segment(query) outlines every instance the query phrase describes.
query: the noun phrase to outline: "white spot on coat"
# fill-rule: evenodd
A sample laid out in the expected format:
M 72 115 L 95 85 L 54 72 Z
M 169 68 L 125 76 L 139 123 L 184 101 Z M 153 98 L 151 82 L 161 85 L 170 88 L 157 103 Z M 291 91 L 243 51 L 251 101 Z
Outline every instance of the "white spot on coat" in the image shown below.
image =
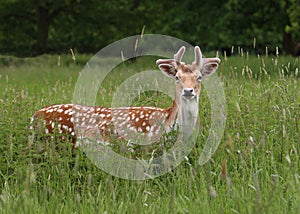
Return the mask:
M 146 129 L 148 131 L 150 131 L 150 126 L 147 126 Z
M 57 110 L 58 113 L 62 113 L 63 112 L 63 108 L 62 110 L 61 108 Z

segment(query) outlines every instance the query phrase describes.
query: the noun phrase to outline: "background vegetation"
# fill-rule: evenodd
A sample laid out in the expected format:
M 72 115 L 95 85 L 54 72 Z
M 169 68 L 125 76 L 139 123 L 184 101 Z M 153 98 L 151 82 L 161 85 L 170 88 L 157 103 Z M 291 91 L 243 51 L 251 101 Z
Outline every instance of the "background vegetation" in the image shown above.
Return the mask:
M 264 52 L 266 45 L 274 53 L 276 47 L 288 54 L 295 54 L 296 44 L 300 42 L 300 0 L 243 0 L 239 1 L 233 0 L 216 0 L 212 2 L 200 0 L 168 1 L 150 0 L 146 1 L 138 0 L 64 0 L 57 1 L 46 0 L 2 0 L 0 4 L 0 54 L 12 54 L 22 56 L 30 56 L 45 53 L 66 53 L 71 47 L 81 53 L 94 53 L 112 42 L 122 38 L 140 33 L 145 25 L 145 33 L 164 34 L 177 37 L 190 43 L 200 45 L 206 50 L 227 50 L 228 55 L 232 46 L 239 47 L 259 53 Z

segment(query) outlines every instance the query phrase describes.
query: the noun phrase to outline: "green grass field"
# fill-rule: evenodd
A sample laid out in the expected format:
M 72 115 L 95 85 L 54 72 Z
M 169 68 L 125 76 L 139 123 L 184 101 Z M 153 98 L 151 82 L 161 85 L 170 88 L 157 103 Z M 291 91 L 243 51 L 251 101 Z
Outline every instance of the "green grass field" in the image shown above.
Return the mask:
M 45 55 L 40 57 L 22 59 L 0 56 L 0 213 L 296 213 L 300 213 L 300 63 L 299 58 L 279 56 L 236 56 L 226 59 L 222 58 L 222 62 L 217 72 L 223 82 L 227 103 L 227 120 L 225 132 L 221 144 L 211 160 L 203 166 L 198 166 L 197 161 L 210 127 L 210 105 L 204 88 L 201 94 L 200 110 L 201 128 L 197 144 L 186 160 L 172 172 L 152 180 L 138 181 L 123 180 L 112 176 L 102 171 L 92 164 L 79 149 L 71 152 L 68 145 L 62 145 L 57 149 L 50 145 L 44 153 L 38 153 L 35 146 L 28 142 L 28 129 L 29 119 L 35 111 L 46 105 L 57 103 L 70 103 L 78 76 L 90 56 L 79 55 L 74 63 L 70 56 L 62 55 L 59 67 L 57 62 L 58 56 Z M 120 66 L 108 76 L 97 98 L 97 103 L 109 107 L 114 91 L 125 78 L 139 70 L 155 68 L 154 58 L 149 57 L 144 59 L 138 59 L 135 65 L 128 63 Z M 146 93 L 135 100 L 135 105 L 153 105 L 164 107 L 171 105 L 171 100 L 158 93 Z

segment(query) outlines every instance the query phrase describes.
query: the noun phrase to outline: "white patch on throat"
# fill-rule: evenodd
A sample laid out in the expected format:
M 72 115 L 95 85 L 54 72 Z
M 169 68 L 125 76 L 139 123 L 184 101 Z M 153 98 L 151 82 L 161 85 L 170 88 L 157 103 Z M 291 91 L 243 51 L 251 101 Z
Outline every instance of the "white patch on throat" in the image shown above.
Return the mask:
M 179 99 L 180 101 L 179 105 L 177 121 L 176 121 L 179 128 L 184 135 L 188 137 L 192 134 L 193 129 L 196 127 L 198 118 L 198 112 L 199 106 L 198 108 L 199 95 L 197 95 L 197 96 L 195 99 L 191 100 L 186 100 L 182 98 Z

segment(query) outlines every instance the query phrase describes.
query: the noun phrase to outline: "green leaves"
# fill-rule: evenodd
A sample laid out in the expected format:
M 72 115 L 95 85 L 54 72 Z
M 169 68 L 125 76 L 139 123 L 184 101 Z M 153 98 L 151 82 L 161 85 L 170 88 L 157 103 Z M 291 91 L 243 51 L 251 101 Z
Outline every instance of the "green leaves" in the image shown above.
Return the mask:
M 136 0 L 109 1 L 87 0 L 63 0 L 59 1 L 45 0 L 5 0 L 0 3 L 0 50 L 4 53 L 25 56 L 48 52 L 67 52 L 69 48 L 73 48 L 80 52 L 90 52 L 94 53 L 110 43 L 128 36 L 139 34 L 144 25 L 146 33 L 166 34 L 177 37 L 193 44 L 201 45 L 204 50 L 229 49 L 233 46 L 241 46 L 245 50 L 252 47 L 253 37 L 257 40 L 256 52 L 261 52 L 266 46 L 274 50 L 276 46 L 291 54 L 294 42 L 300 41 L 300 5 L 299 0 L 265 0 L 257 1 L 217 0 L 213 2 L 208 1 L 188 0 L 181 2 L 163 2 L 159 0 L 140 1 Z
M 289 9 L 288 7 L 287 12 L 290 22 L 290 24 L 285 27 L 286 32 L 293 34 L 295 38 L 300 38 L 300 1 L 298 0 L 289 0 L 290 4 Z

